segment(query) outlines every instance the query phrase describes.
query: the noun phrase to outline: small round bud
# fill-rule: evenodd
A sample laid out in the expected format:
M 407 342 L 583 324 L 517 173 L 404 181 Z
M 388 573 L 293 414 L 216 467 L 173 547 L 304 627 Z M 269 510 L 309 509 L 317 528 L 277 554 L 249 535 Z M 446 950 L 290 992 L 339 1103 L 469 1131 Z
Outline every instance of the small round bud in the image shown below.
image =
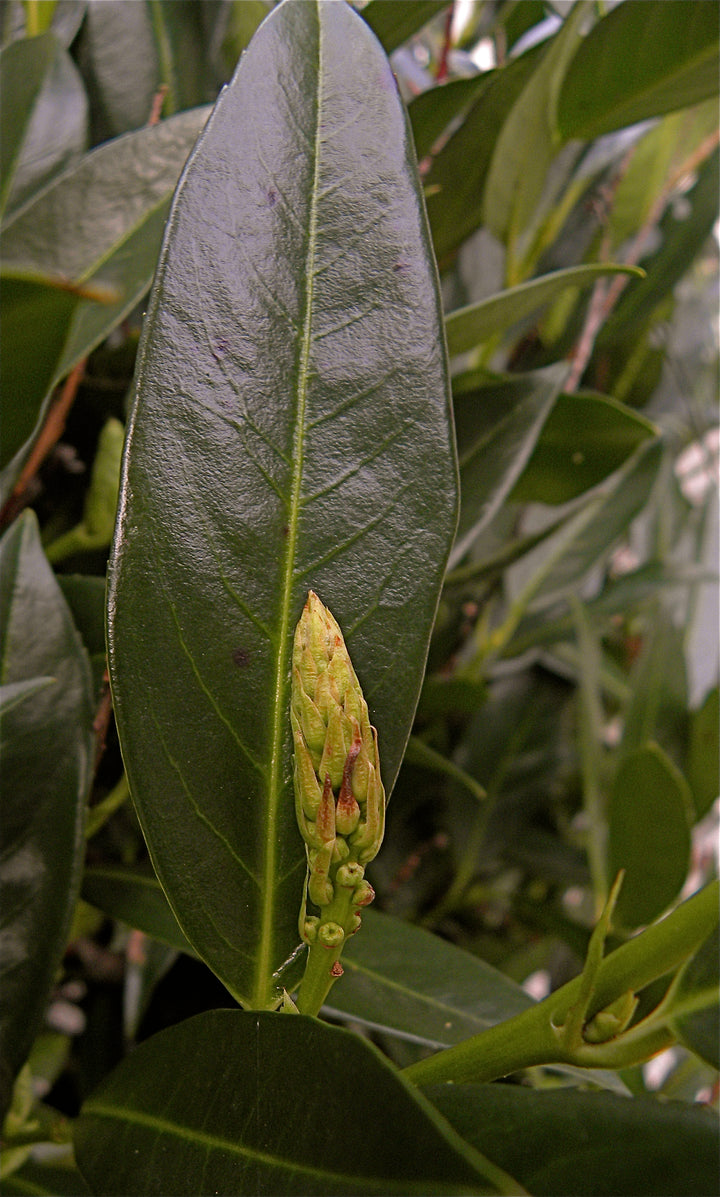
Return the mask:
M 337 923 L 331 921 L 320 926 L 317 933 L 317 941 L 328 949 L 336 948 L 342 944 L 345 937 L 344 929 Z
M 355 889 L 363 879 L 364 875 L 364 867 L 356 862 L 349 862 L 339 867 L 336 874 L 336 882 L 340 887 Z

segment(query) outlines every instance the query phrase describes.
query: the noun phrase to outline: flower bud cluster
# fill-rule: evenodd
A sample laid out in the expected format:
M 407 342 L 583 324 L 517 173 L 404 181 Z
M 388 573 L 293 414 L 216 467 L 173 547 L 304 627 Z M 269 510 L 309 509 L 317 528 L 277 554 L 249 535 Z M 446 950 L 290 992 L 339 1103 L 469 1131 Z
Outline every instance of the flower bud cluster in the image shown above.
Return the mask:
M 307 916 L 303 902 L 300 932 L 307 943 L 320 942 L 333 949 L 360 926 L 359 909 L 373 900 L 374 893 L 364 878 L 364 867 L 378 852 L 384 832 L 385 796 L 380 774 L 376 729 L 371 726 L 367 707 L 338 623 L 317 596 L 311 590 L 296 630 L 293 653 L 291 720 L 294 745 L 294 771 L 296 816 L 308 857 L 307 898 L 330 918 Z

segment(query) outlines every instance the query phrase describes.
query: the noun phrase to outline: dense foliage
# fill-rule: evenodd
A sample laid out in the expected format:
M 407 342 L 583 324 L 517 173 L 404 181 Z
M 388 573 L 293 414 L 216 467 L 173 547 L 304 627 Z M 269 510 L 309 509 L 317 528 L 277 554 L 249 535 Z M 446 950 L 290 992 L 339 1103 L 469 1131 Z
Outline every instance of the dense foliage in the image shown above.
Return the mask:
M 352 6 L 341 0 L 8 0 L 0 11 L 0 203 L 2 406 L 0 589 L 2 752 L 2 1178 L 7 1194 L 489 1193 L 694 1195 L 717 1193 L 718 905 L 713 815 L 718 792 L 717 523 L 717 68 L 719 11 L 714 1 L 374 0 Z M 311 588 L 339 622 L 377 734 L 388 805 L 384 846 L 361 860 L 377 897 L 345 948 L 319 1019 L 302 983 L 305 849 L 296 824 L 290 708 L 293 634 Z

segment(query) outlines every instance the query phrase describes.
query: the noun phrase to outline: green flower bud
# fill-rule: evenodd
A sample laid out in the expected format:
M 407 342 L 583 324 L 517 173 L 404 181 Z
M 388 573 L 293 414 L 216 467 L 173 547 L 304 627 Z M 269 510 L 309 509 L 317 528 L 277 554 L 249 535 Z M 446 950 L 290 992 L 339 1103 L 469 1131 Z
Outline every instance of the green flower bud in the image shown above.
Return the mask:
M 319 926 L 317 934 L 317 941 L 326 948 L 336 948 L 343 943 L 345 937 L 345 933 L 342 927 L 338 924 L 334 922 L 329 922 Z
M 373 888 L 367 881 L 363 880 L 358 886 L 353 896 L 353 908 L 357 910 L 372 903 L 375 897 L 375 892 Z
M 354 889 L 363 881 L 364 873 L 364 867 L 356 862 L 350 862 L 339 867 L 336 874 L 336 884 L 344 888 Z
M 376 730 L 371 725 L 368 709 L 337 621 L 311 591 L 295 633 L 293 653 L 291 716 L 294 750 L 294 780 L 297 823 L 306 846 L 308 865 L 304 900 L 299 922 L 301 937 L 309 946 L 306 976 L 300 991 L 306 993 L 306 1010 L 316 1010 L 320 995 L 342 971 L 338 958 L 345 939 L 361 926 L 360 910 L 374 899 L 374 890 L 364 879 L 364 865 L 376 855 L 383 836 L 385 797 L 381 779 Z M 319 918 L 306 914 L 306 901 L 320 912 Z
M 595 1015 L 586 1025 L 583 1032 L 583 1038 L 588 1043 L 596 1044 L 607 1042 L 622 1033 L 630 1024 L 635 1013 L 639 1000 L 633 991 L 628 991 Z

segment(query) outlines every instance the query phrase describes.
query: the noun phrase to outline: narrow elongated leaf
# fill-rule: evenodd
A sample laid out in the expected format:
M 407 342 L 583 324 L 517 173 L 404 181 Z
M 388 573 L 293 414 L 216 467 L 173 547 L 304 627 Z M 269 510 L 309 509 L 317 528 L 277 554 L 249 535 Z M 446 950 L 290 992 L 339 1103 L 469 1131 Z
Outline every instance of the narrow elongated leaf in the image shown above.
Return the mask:
M 510 288 L 482 301 L 449 313 L 445 321 L 448 350 L 451 355 L 462 353 L 474 348 L 496 334 L 501 334 L 570 288 L 591 287 L 598 277 L 619 273 L 642 275 L 637 269 L 620 265 L 591 264 L 584 266 L 570 267 Z
M 661 244 L 653 254 L 641 262 L 647 278 L 630 281 L 621 299 L 598 335 L 597 348 L 630 342 L 633 349 L 639 338 L 640 331 L 647 327 L 662 300 L 667 296 L 678 281 L 687 271 L 689 262 L 693 261 L 710 234 L 717 218 L 718 194 L 720 183 L 720 155 L 716 150 L 699 170 L 696 184 L 685 194 L 690 210 L 676 211 L 670 206 L 660 224 Z
M 620 467 L 642 443 L 657 434 L 657 428 L 642 415 L 607 396 L 590 393 L 560 394 L 544 426 L 530 460 L 514 488 L 511 497 L 514 502 L 566 503 L 598 484 Z
M 542 46 L 529 51 L 488 76 L 487 82 L 461 125 L 438 154 L 425 180 L 428 191 L 428 211 L 436 253 L 442 266 L 447 258 L 482 222 L 482 208 L 485 184 L 493 153 L 508 113 L 530 78 L 543 51 Z
M 614 779 L 609 801 L 608 820 L 608 876 L 613 879 L 622 868 L 626 873 L 616 908 L 617 917 L 628 927 L 643 925 L 660 915 L 677 896 L 687 876 L 690 856 L 690 837 L 688 815 L 691 799 L 686 781 L 664 752 L 654 743 L 632 750 L 621 762 Z
M 493 426 L 491 432 L 483 432 L 460 456 L 460 471 L 462 500 L 458 532 L 449 563 L 451 569 L 462 559 L 474 540 L 493 517 L 518 480 L 529 460 L 545 423 L 561 390 L 567 371 L 565 366 L 554 366 L 500 385 L 500 389 L 506 391 L 509 413 Z
M 379 737 L 385 788 L 391 789 L 410 729 L 455 515 L 455 476 L 448 407 L 448 386 L 435 273 L 404 115 L 388 63 L 364 22 L 342 3 L 280 5 L 260 27 L 187 167 L 170 220 L 142 346 L 110 583 L 110 660 L 116 709 L 130 784 L 158 874 L 185 934 L 235 995 L 260 1007 L 273 999 L 273 972 L 294 949 L 305 862 L 292 808 L 288 706 L 291 638 L 308 590 L 315 589 L 343 628 Z
M 684 969 L 673 992 L 671 1024 L 682 1043 L 716 1069 L 720 1069 L 720 996 L 718 979 L 720 974 L 719 940 L 716 934 L 710 937 Z
M 344 976 L 332 990 L 330 1005 L 332 1010 L 364 1024 L 436 1050 L 452 1045 L 533 1005 L 533 1000 L 519 986 L 480 959 L 429 933 L 395 918 L 372 911 L 363 913 L 363 931 L 350 940 L 343 953 Z
M 681 763 L 685 755 L 688 727 L 688 700 L 686 666 L 684 648 L 684 630 L 677 628 L 660 603 L 656 603 L 655 611 L 651 615 L 651 624 L 631 676 L 632 698 L 625 711 L 622 750 L 629 751 L 644 746 L 650 739 L 656 742 L 676 761 Z M 692 809 L 688 808 L 688 819 L 692 816 Z
M 717 687 L 709 691 L 701 707 L 691 713 L 690 720 L 687 773 L 697 817 L 702 818 L 711 808 L 720 790 L 720 757 L 719 736 L 720 714 L 720 695 Z
M 606 555 L 628 529 L 632 521 L 647 501 L 656 479 L 663 452 L 662 442 L 657 438 L 645 443 L 598 491 L 594 505 L 575 517 L 575 532 L 567 538 L 564 530 L 557 535 L 557 546 L 551 541 L 536 553 L 541 562 L 538 571 L 538 584 L 533 589 L 533 599 L 547 599 L 576 585 L 592 566 Z
M 0 52 L 0 187 L 0 214 L 16 209 L 85 147 L 87 119 L 87 100 L 79 73 L 68 53 L 59 43 L 51 31 L 40 36 L 12 42 Z
M 151 872 L 145 873 L 117 866 L 105 866 L 85 869 L 82 884 L 82 898 L 109 916 L 118 919 L 176 949 L 192 954 L 193 950 L 180 928 L 157 879 Z
M 82 302 L 98 307 L 97 301 L 90 299 L 92 291 L 48 276 L 3 269 L 0 285 L 2 316 L 0 324 L 0 368 L 3 438 L 0 466 L 3 470 L 30 438 L 43 402 L 51 386 L 68 337 L 73 318 Z M 2 479 L 6 486 L 11 481 L 9 473 Z
M 411 122 L 418 160 L 429 154 L 449 125 L 467 112 L 489 84 L 491 73 L 485 72 L 473 76 L 454 79 L 440 86 L 430 88 L 413 99 L 408 106 L 408 114 Z
M 200 108 L 115 140 L 92 151 L 50 185 L 4 229 L 0 243 L 3 261 L 59 276 L 87 286 L 101 285 L 116 293 L 116 301 L 102 308 L 86 302 L 79 308 L 66 342 L 54 365 L 50 383 L 58 382 L 78 361 L 96 347 L 142 298 L 152 279 L 172 194 L 186 159 L 207 118 L 209 108 Z
M 191 1197 L 220 1193 L 231 1195 L 498 1192 L 486 1177 L 508 1180 L 463 1143 L 366 1040 L 303 1016 L 212 1010 L 162 1032 L 136 1048 L 84 1106 L 76 1132 L 76 1154 L 81 1170 L 95 1193 L 162 1197 L 169 1193 Z M 518 1192 L 518 1187 L 506 1182 L 501 1191 Z M 175 1074 L 169 1090 L 168 1074 Z
M 492 1151 L 493 1159 L 517 1176 L 529 1191 L 542 1197 L 611 1197 L 631 1193 L 636 1197 L 689 1197 L 717 1192 L 718 1122 L 714 1112 L 682 1103 L 660 1102 L 652 1098 L 626 1098 L 610 1094 L 569 1091 L 537 1092 L 518 1085 L 435 1085 L 424 1092 L 466 1139 L 481 1151 Z
M 51 570 L 43 554 L 34 515 L 27 511 L 5 536 L 0 547 L 0 680 L 4 689 L 28 685 L 24 699 L 3 712 L 0 752 L 3 781 L 0 893 L 2 901 L 0 1020 L 2 1039 L 0 1115 L 7 1109 L 13 1078 L 24 1061 L 40 1024 L 62 951 L 79 884 L 82 859 L 84 810 L 93 750 L 91 679 L 85 653 Z
M 689 6 L 684 0 L 645 0 L 639 3 L 620 4 L 593 28 L 579 48 L 567 72 L 558 99 L 558 125 L 564 138 L 595 138 L 610 131 L 696 103 L 718 93 L 717 65 L 720 16 L 715 0 L 697 0 Z
M 505 121 L 493 151 L 483 201 L 483 215 L 485 224 L 500 240 L 515 239 L 526 229 L 540 198 L 550 164 L 557 149 L 553 125 L 556 96 L 567 65 L 578 44 L 581 25 L 587 13 L 583 5 L 575 5 L 557 34 L 544 46 L 541 61 L 517 99 Z

